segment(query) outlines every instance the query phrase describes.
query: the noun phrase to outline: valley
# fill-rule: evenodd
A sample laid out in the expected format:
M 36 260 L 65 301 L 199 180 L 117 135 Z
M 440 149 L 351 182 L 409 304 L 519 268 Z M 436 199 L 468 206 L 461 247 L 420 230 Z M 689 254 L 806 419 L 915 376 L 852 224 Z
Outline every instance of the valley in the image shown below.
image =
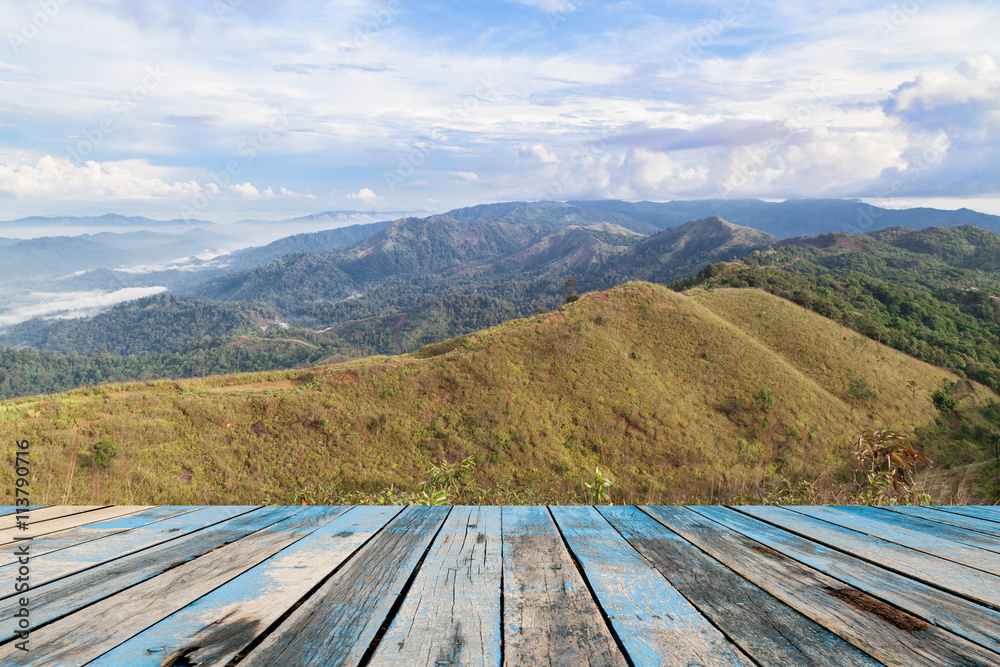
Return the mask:
M 596 467 L 612 478 L 616 503 L 751 502 L 802 492 L 815 502 L 845 502 L 858 484 L 851 457 L 860 432 L 897 429 L 941 464 L 921 482 L 940 496 L 988 499 L 998 492 L 994 461 L 1000 435 L 995 392 L 1000 385 L 1000 235 L 978 227 L 887 228 L 863 234 L 829 230 L 818 236 L 783 237 L 713 215 L 666 226 L 686 206 L 617 202 L 510 203 L 299 234 L 225 255 L 225 265 L 189 272 L 167 292 L 129 301 L 85 318 L 32 319 L 0 332 L 0 392 L 5 425 L 38 442 L 51 499 L 75 501 L 210 503 L 404 501 L 433 472 L 471 460 L 465 481 L 448 487 L 461 502 L 583 502 Z M 781 217 L 795 206 L 757 206 L 748 201 L 720 205 L 779 233 L 794 229 Z M 964 221 L 967 213 L 917 210 L 911 221 Z M 94 464 L 96 442 L 111 442 L 119 457 L 111 468 Z M 819 199 L 813 220 L 845 207 L 854 216 L 860 205 Z M 78 275 L 92 281 L 105 267 Z

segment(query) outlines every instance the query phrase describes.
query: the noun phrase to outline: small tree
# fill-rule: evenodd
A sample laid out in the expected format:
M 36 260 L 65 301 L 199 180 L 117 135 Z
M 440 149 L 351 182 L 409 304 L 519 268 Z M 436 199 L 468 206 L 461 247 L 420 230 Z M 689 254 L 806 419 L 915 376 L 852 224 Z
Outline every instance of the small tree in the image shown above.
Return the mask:
M 848 386 L 848 397 L 858 402 L 863 406 L 867 406 L 868 402 L 876 399 L 877 395 L 866 378 L 861 377 L 857 379 Z
M 571 303 L 579 299 L 579 295 L 575 294 L 575 287 L 577 284 L 577 279 L 568 279 L 564 284 L 565 291 L 564 296 L 566 303 Z

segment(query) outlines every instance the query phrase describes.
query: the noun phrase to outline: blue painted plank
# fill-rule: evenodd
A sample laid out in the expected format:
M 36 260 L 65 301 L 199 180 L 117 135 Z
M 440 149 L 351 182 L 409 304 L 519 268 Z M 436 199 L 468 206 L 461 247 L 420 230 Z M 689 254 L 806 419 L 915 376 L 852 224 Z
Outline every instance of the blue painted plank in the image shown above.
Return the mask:
M 61 667 L 84 664 L 241 574 L 255 565 L 316 530 L 343 512 L 346 508 L 300 507 L 270 513 L 275 517 L 285 515 L 282 519 L 235 541 L 216 548 L 198 557 L 168 568 L 159 575 L 104 599 L 81 610 L 33 631 L 31 637 L 34 646 L 43 647 L 46 667 Z M 27 655 L 8 644 L 0 647 L 0 665 L 37 665 L 36 656 Z
M 175 566 L 180 565 L 286 518 L 296 508 L 266 508 L 246 507 L 243 514 L 189 534 L 184 537 L 165 542 L 121 558 L 109 561 L 51 583 L 32 588 L 30 601 L 32 621 L 36 626 L 77 611 L 128 588 L 157 576 Z M 15 612 L 15 598 L 10 597 L 0 602 L 0 622 Z M 0 642 L 13 637 L 13 630 L 0 624 Z
M 33 508 L 29 514 L 31 523 L 39 523 L 44 521 L 83 513 L 104 507 L 106 506 L 46 506 Z M 0 530 L 7 530 L 15 527 L 18 519 L 16 509 L 10 513 L 0 516 Z
M 1000 578 L 976 569 L 918 551 L 875 537 L 846 528 L 781 507 L 748 506 L 739 508 L 740 511 L 830 547 L 844 551 L 896 572 L 995 608 L 1000 607 Z
M 1000 612 L 951 594 L 843 552 L 833 549 L 741 513 L 742 507 L 731 509 L 720 507 L 691 507 L 692 511 L 715 521 L 760 543 L 765 546 L 871 595 L 903 609 L 918 617 L 977 643 L 1000 654 L 1000 636 L 989 632 L 990 628 L 1000 627 Z
M 592 507 L 574 507 L 558 506 L 550 509 L 567 544 L 579 562 L 599 604 L 607 615 L 631 661 L 636 664 L 679 665 L 707 662 L 720 665 L 749 665 L 754 664 L 693 606 Z
M 598 508 L 616 530 L 638 551 L 688 600 L 758 665 L 828 665 L 877 667 L 882 664 L 733 571 L 635 507 L 616 506 Z
M 0 505 L 0 517 L 11 515 L 17 513 L 18 507 L 14 505 Z M 25 506 L 25 508 L 31 511 L 41 509 L 47 507 L 51 507 L 44 505 L 32 505 L 28 506 Z
M 122 665 L 155 667 L 164 664 L 225 665 L 276 621 L 399 513 L 400 507 L 358 507 L 352 509 L 210 593 L 142 632 L 90 663 L 93 667 Z
M 936 506 L 933 508 L 943 511 L 971 517 L 993 522 L 1000 523 L 1000 508 L 993 506 Z
M 983 520 L 960 514 L 943 511 L 933 507 L 925 506 L 897 506 L 893 507 L 883 507 L 884 510 L 902 513 L 957 527 L 995 537 L 1000 537 L 1000 523 Z
M 130 529 L 192 512 L 201 508 L 194 506 L 161 506 L 124 516 L 98 522 L 49 534 L 33 539 L 31 551 L 34 558 L 56 551 L 104 537 L 124 532 Z M 17 559 L 4 554 L 4 564 L 15 562 Z M 0 568 L 0 581 L 3 577 L 3 570 Z
M 907 528 L 902 525 L 902 518 L 891 521 L 894 515 L 888 514 L 889 520 L 877 520 L 871 514 L 871 510 L 843 507 L 791 506 L 791 510 L 814 518 L 819 519 L 911 549 L 977 569 L 994 576 L 1000 573 L 1000 554 L 937 537 L 936 532 Z M 1000 587 L 1000 577 L 994 582 Z
M 592 667 L 624 667 L 628 664 L 568 552 L 548 510 L 538 506 L 506 507 L 502 508 L 504 587 L 504 665 L 588 665 Z
M 789 558 L 687 508 L 673 507 L 651 507 L 643 509 L 669 528 L 784 602 L 885 664 L 909 667 L 920 665 L 937 667 L 941 665 L 994 665 L 999 655 L 954 634 L 931 625 L 899 609 L 894 609 L 874 598 L 794 559 Z
M 203 528 L 246 513 L 249 508 L 236 506 L 209 507 L 154 523 L 36 557 L 31 560 L 33 588 L 47 583 L 171 540 L 176 540 Z M 13 564 L 0 567 L 0 580 L 16 571 L 18 565 Z M 14 595 L 13 591 L 0 590 L 0 600 Z
M 937 538 L 961 544 L 964 547 L 969 547 L 969 552 L 975 554 L 979 550 L 985 550 L 996 554 L 1000 553 L 1000 541 L 996 537 L 930 520 L 910 513 L 892 511 L 888 508 L 859 506 L 837 508 L 893 527 L 898 527 Z M 988 555 L 988 557 L 997 560 L 997 555 Z
M 402 605 L 368 663 L 369 667 L 393 667 L 397 665 L 493 665 L 497 667 L 501 664 L 501 588 L 502 568 L 501 507 L 454 507 L 434 541 Z
M 414 570 L 450 511 L 448 507 L 410 506 L 398 515 L 284 621 L 278 629 L 270 634 L 242 660 L 241 666 L 263 665 L 269 667 L 280 665 L 353 665 L 360 662 Z

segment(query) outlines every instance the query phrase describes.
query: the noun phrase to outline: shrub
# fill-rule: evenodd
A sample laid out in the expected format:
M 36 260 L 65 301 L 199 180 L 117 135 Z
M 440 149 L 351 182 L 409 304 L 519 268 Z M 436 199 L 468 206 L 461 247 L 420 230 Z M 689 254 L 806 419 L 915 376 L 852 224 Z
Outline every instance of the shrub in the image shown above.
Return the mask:
M 105 469 L 111 466 L 118 454 L 118 450 L 110 440 L 104 439 L 93 445 L 95 465 L 99 468 Z

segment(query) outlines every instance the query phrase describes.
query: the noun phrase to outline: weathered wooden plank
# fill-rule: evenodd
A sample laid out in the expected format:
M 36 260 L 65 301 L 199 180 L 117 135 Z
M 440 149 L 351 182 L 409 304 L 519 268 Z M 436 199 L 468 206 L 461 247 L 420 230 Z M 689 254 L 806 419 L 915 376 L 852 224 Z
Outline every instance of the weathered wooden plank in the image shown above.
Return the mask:
M 107 562 L 49 584 L 31 588 L 31 617 L 33 628 L 68 615 L 173 568 L 284 519 L 300 508 L 269 507 L 265 508 L 246 507 L 243 514 L 215 525 L 121 558 Z M 11 617 L 15 609 L 15 598 L 8 598 L 0 602 L 0 620 Z M 0 642 L 13 636 L 13 630 L 0 624 Z
M 199 509 L 192 514 L 185 514 L 102 538 L 42 555 L 36 555 L 33 541 L 31 549 L 31 569 L 32 587 L 36 588 L 49 582 L 93 567 L 168 541 L 174 540 L 225 520 L 246 513 L 251 508 L 235 506 L 218 506 Z M 0 580 L 17 570 L 18 565 L 12 564 L 0 567 Z M 0 590 L 0 600 L 15 595 L 13 590 Z M 39 538 L 39 542 L 46 538 Z
M 0 505 L 0 520 L 3 520 L 2 517 L 8 517 L 17 513 L 18 507 L 13 505 Z M 32 506 L 26 506 L 22 509 L 33 511 L 51 506 L 37 505 Z M 4 526 L 0 523 L 0 527 L 9 527 L 14 524 Z
M 1000 607 L 1000 578 L 949 560 L 943 559 L 884 540 L 780 507 L 747 506 L 739 507 L 740 511 L 835 549 L 841 550 L 885 568 L 954 593 L 988 606 Z
M 790 510 L 905 547 L 989 573 L 1000 573 L 1000 554 L 940 538 L 934 533 L 907 528 L 902 525 L 902 519 L 891 520 L 894 515 L 889 514 L 889 520 L 877 519 L 870 515 L 871 510 L 851 510 L 839 507 L 807 506 L 789 506 Z M 1000 584 L 1000 579 L 995 583 Z
M 369 666 L 424 665 L 501 665 L 501 620 L 502 558 L 501 507 L 454 507 L 434 541 L 402 605 L 369 661 Z
M 201 508 L 194 506 L 161 506 L 132 514 L 87 525 L 61 531 L 36 538 L 32 541 L 31 550 L 32 557 L 39 557 L 46 554 L 119 533 L 138 527 L 192 512 Z M 13 563 L 17 559 L 4 552 L 3 559 L 4 563 Z M 0 580 L 4 579 L 2 569 L 0 569 Z
M 354 665 L 359 664 L 420 560 L 450 511 L 448 507 L 413 507 L 405 509 L 312 595 L 257 647 L 249 652 L 240 665 Z
M 17 537 L 29 536 L 33 538 L 53 533 L 134 513 L 152 508 L 154 506 L 112 506 L 101 508 L 86 512 L 46 520 L 39 523 L 32 517 L 29 523 L 29 529 L 25 531 L 15 528 L 0 530 L 0 546 L 14 542 Z
M 50 520 L 100 509 L 107 505 L 50 505 L 46 507 L 32 508 L 28 514 L 30 518 L 28 522 L 34 524 Z M 13 512 L 0 517 L 0 530 L 7 530 L 16 526 L 19 513 L 15 507 Z
M 592 507 L 550 507 L 561 534 L 579 563 L 600 605 L 605 612 L 628 656 L 634 664 L 648 664 L 686 666 L 690 664 L 751 665 L 751 661 L 692 605 Z
M 910 513 L 892 511 L 888 508 L 882 508 L 862 506 L 841 507 L 840 510 L 882 523 L 897 536 L 904 540 L 909 533 L 900 534 L 892 527 L 898 527 L 918 533 L 922 533 L 937 539 L 958 543 L 968 548 L 968 553 L 975 554 L 985 550 L 993 553 L 984 556 L 1000 565 L 1000 540 L 978 532 L 933 521 Z M 990 562 L 984 562 L 978 568 L 990 571 Z M 1000 566 L 994 571 L 1000 574 Z
M 1000 508 L 992 506 L 934 506 L 933 509 L 959 514 L 988 521 L 1000 523 Z
M 400 512 L 401 507 L 355 507 L 278 553 L 174 614 L 145 630 L 89 664 L 93 667 L 127 665 L 134 667 L 168 664 L 225 665 L 252 642 Z
M 773 595 L 887 665 L 995 665 L 1000 656 L 963 638 L 919 620 L 835 579 L 764 547 L 759 543 L 685 508 L 675 507 L 650 507 L 643 509 L 666 526 Z
M 741 576 L 634 507 L 600 507 L 599 510 L 633 547 L 637 550 L 692 604 L 759 665 L 851 665 L 875 667 L 882 664 Z
M 299 507 L 296 513 L 238 540 L 170 569 L 155 577 L 100 601 L 79 612 L 32 631 L 31 641 L 44 650 L 44 655 L 28 657 L 8 644 L 0 648 L 0 663 L 14 665 L 37 665 L 40 656 L 48 666 L 83 665 L 218 587 L 314 531 L 347 509 L 337 507 Z
M 889 506 L 880 508 L 889 511 L 897 512 L 973 531 L 996 538 L 1000 536 L 1000 524 L 959 514 L 944 512 L 928 506 Z
M 579 665 L 624 667 L 627 663 L 564 544 L 546 507 L 504 507 L 502 511 L 503 531 L 504 602 L 504 665 Z
M 953 632 L 1000 654 L 1000 637 L 989 629 L 1000 627 L 1000 612 L 983 606 L 883 568 L 856 557 L 828 547 L 738 512 L 746 508 L 692 507 L 692 511 L 707 517 L 776 551 L 909 612 L 918 617 Z

